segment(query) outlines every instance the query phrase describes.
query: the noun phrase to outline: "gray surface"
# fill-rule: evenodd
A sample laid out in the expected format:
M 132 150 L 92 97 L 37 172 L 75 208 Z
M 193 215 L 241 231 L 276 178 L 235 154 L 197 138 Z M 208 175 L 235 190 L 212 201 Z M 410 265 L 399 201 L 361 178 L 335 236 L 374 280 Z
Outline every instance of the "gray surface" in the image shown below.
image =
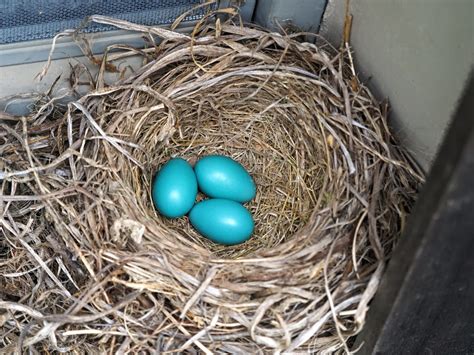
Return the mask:
M 69 63 L 74 64 L 80 62 L 87 66 L 94 74 L 98 69 L 88 61 L 74 42 L 69 38 L 59 39 L 53 55 L 53 60 L 46 76 L 39 82 L 34 78 L 42 69 L 46 62 L 47 57 L 51 47 L 52 40 L 48 39 L 24 42 L 4 45 L 0 45 L 0 110 L 7 108 L 8 112 L 18 114 L 26 114 L 28 110 L 27 106 L 31 99 L 21 100 L 17 99 L 13 102 L 9 102 L 8 107 L 5 107 L 7 97 L 18 94 L 35 92 L 42 93 L 47 91 L 57 77 L 61 76 L 55 87 L 54 94 L 59 95 L 64 94 L 69 86 Z M 144 44 L 141 34 L 124 31 L 112 31 L 104 33 L 90 33 L 86 35 L 91 45 L 93 53 L 101 53 L 110 44 L 117 43 L 140 47 Z M 241 9 L 243 21 L 250 21 L 255 7 L 255 0 L 247 0 Z M 140 67 L 141 63 L 139 58 L 129 58 L 118 63 L 119 68 L 130 66 L 136 68 Z M 179 31 L 184 32 L 190 32 L 193 22 L 187 21 Z M 117 79 L 117 75 L 108 73 L 106 79 L 112 82 Z M 220 6 L 225 6 L 230 4 L 224 0 Z
M 461 92 L 474 58 L 473 26 L 474 18 L 474 0 L 358 0 L 351 2 L 351 12 L 354 16 L 351 40 L 355 53 L 357 66 L 363 78 L 369 79 L 369 85 L 380 99 L 389 98 L 392 111 L 390 118 L 396 134 L 400 137 L 422 166 L 426 169 L 430 166 Z M 321 33 L 335 43 L 339 45 L 343 26 L 345 1 L 330 0 L 321 27 Z
M 326 5 L 326 0 L 299 0 L 295 1 L 283 0 L 258 0 L 254 20 L 259 24 L 263 26 L 274 30 L 278 29 L 277 22 L 283 25 L 290 23 L 305 31 L 316 32 L 319 27 L 320 21 Z
M 24 93 L 42 93 L 48 91 L 55 79 L 61 76 L 55 87 L 54 95 L 63 95 L 69 87 L 70 64 L 82 63 L 90 70 L 93 75 L 97 72 L 97 66 L 92 64 L 88 59 L 81 55 L 81 51 L 71 39 L 67 38 L 56 47 L 51 64 L 46 76 L 40 81 L 35 78 L 41 71 L 45 65 L 47 56 L 51 47 L 51 41 L 45 40 L 30 41 L 26 47 L 24 42 L 13 45 L 5 45 L 10 47 L 14 46 L 11 51 L 0 52 L 0 106 L 0 110 L 5 110 L 6 97 Z M 125 31 L 112 31 L 106 33 L 98 34 L 90 33 L 85 35 L 91 44 L 94 53 L 100 53 L 109 45 L 113 43 L 127 44 L 138 47 L 143 46 L 143 40 L 139 34 Z M 9 104 L 7 112 L 18 114 L 25 114 L 25 104 L 32 100 L 16 100 L 17 104 Z M 138 58 L 127 58 L 115 63 L 120 69 L 129 66 L 136 69 L 142 65 Z M 21 58 L 22 60 L 13 65 L 10 61 L 5 67 L 1 64 L 13 58 Z M 107 73 L 107 79 L 112 82 L 118 79 L 118 74 Z M 178 31 L 185 33 L 190 32 L 192 27 L 182 27 Z
M 240 6 L 240 14 L 244 22 L 251 22 L 254 12 L 257 1 L 258 0 L 244 0 L 241 2 L 243 2 Z M 233 6 L 232 4 L 233 0 L 220 0 L 220 7 L 223 8 L 231 6 Z
M 29 99 L 16 99 L 12 101 L 8 97 L 14 95 L 25 93 L 43 93 L 47 92 L 56 78 L 60 77 L 53 92 L 53 96 L 57 97 L 62 96 L 68 92 L 69 88 L 69 64 L 73 64 L 81 63 L 87 67 L 93 75 L 97 75 L 98 67 L 94 65 L 85 57 L 78 57 L 74 58 L 65 58 L 52 61 L 51 65 L 46 75 L 41 82 L 34 78 L 42 69 L 45 63 L 41 62 L 31 63 L 5 67 L 0 67 L 0 83 L 10 83 L 7 85 L 0 85 L 0 111 L 4 110 L 10 113 L 17 114 L 28 114 L 28 105 L 35 100 Z M 130 57 L 116 63 L 120 69 L 126 66 L 137 69 L 141 66 L 141 57 Z M 105 82 L 113 83 L 119 78 L 119 74 L 106 72 Z M 127 77 L 131 72 L 127 70 L 125 77 Z M 87 87 L 81 87 L 83 91 Z
M 49 38 L 47 39 L 38 39 L 24 42 L 0 44 L 0 66 L 12 65 L 42 61 L 47 60 L 53 39 Z M 107 46 L 116 43 L 127 45 L 140 48 L 144 46 L 143 34 L 123 31 L 113 31 L 101 32 L 88 35 L 93 53 L 103 53 Z M 69 36 L 58 39 L 55 51 L 53 52 L 52 59 L 58 59 L 72 57 L 81 56 L 82 52 Z M 166 22 L 172 22 L 180 11 L 188 9 L 190 5 L 183 5 L 172 8 L 165 8 L 155 13 L 149 13 L 147 20 L 139 21 L 136 23 L 150 23 L 154 19 L 156 25 Z M 256 0 L 247 0 L 241 7 L 241 15 L 243 20 L 247 22 L 251 21 L 255 6 Z M 198 12 L 193 16 L 188 16 L 187 20 L 183 22 L 183 27 L 190 31 L 189 27 L 194 26 L 196 19 L 201 17 L 202 12 Z M 168 0 L 160 5 L 155 5 L 155 7 L 173 3 L 182 4 L 186 3 L 186 0 Z M 220 2 L 221 7 L 230 6 L 230 0 Z M 133 14 L 125 18 L 135 20 L 141 19 Z M 71 25 L 70 29 L 77 25 L 76 22 L 67 23 Z M 53 36 L 57 33 L 52 31 L 49 36 Z M 61 23 L 62 25 L 61 29 L 65 29 L 65 23 Z M 114 28 L 111 26 L 104 26 L 107 29 Z M 188 3 L 197 3 L 193 0 Z M 50 32 L 41 32 L 43 35 Z M 1 20 L 0 22 L 0 32 L 1 30 Z M 99 27 L 99 29 L 104 29 L 104 27 Z M 1 43 L 1 32 L 0 34 L 0 43 Z M 92 25 L 92 29 L 96 28 Z M 22 32 L 23 35 L 27 34 Z
M 44 39 L 3 45 L 0 45 L 0 67 L 9 66 L 43 61 L 47 60 L 52 44 L 52 39 Z M 107 46 L 118 43 L 139 48 L 143 47 L 145 43 L 141 34 L 131 32 L 121 31 L 112 31 L 100 33 L 88 34 L 90 40 L 91 49 L 94 54 L 104 52 Z M 64 37 L 57 40 L 54 52 L 52 54 L 52 59 L 70 58 L 84 55 L 79 46 L 69 37 Z
M 0 0 L 0 13 L 2 17 L 0 21 L 0 44 L 50 38 L 59 32 L 69 29 L 78 27 L 86 17 L 94 14 L 114 17 L 146 25 L 153 25 L 170 24 L 181 14 L 199 4 L 201 0 L 125 0 L 115 1 L 93 0 Z M 115 29 L 111 26 L 106 26 L 99 24 L 91 24 L 82 29 L 87 32 L 97 32 Z M 190 14 L 186 20 L 190 21 L 199 19 L 205 14 L 206 8 L 199 8 Z
M 257 0 L 246 0 L 244 4 L 241 7 L 241 15 L 244 21 L 247 22 L 251 22 L 254 12 Z

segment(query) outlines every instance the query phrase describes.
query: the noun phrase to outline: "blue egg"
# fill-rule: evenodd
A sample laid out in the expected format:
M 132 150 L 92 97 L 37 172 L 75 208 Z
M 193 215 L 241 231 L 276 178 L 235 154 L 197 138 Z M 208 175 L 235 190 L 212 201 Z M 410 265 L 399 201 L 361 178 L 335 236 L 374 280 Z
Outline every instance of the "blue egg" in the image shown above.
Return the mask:
M 174 218 L 181 217 L 188 213 L 194 205 L 197 194 L 197 182 L 195 174 L 190 164 L 182 158 L 175 158 L 170 160 L 165 164 L 161 168 L 155 176 L 152 187 L 152 196 L 154 204 L 158 211 L 167 218 Z
M 243 203 L 252 200 L 256 194 L 256 187 L 252 178 L 242 165 L 229 157 L 217 155 L 212 155 L 201 158 L 194 167 L 199 188 L 203 193 L 212 198 L 227 199 Z
M 247 209 L 237 202 L 223 199 L 209 199 L 196 204 L 191 211 L 189 215 L 190 222 L 198 232 L 214 242 L 226 245 L 233 245 L 242 243 L 249 239 L 254 229 L 254 222 L 250 213 Z

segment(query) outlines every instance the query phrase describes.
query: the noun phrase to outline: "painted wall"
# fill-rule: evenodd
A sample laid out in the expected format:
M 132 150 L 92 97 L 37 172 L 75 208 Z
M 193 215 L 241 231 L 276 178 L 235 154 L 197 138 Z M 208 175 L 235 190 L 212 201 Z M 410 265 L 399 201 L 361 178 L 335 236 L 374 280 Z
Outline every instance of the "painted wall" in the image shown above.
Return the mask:
M 351 43 L 355 53 L 357 67 L 361 75 L 380 99 L 389 98 L 391 109 L 390 121 L 397 135 L 409 149 L 425 170 L 429 167 L 448 124 L 469 72 L 474 63 L 474 0 L 352 0 L 350 10 L 353 16 Z M 345 0 L 329 0 L 321 27 L 321 33 L 336 45 L 340 43 L 344 19 Z

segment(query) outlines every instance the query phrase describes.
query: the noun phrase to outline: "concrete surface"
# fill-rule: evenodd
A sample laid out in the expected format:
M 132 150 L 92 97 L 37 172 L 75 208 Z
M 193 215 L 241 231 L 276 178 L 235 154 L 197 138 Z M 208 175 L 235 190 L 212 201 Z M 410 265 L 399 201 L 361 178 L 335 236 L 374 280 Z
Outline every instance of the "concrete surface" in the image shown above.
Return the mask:
M 395 133 L 409 149 L 424 169 L 428 169 L 447 126 L 470 70 L 474 63 L 474 0 L 352 0 L 350 10 L 353 16 L 351 43 L 355 53 L 357 68 L 379 99 L 388 98 L 391 104 L 390 124 L 394 127 Z M 345 0 L 329 0 L 321 26 L 321 33 L 335 44 L 340 44 L 344 18 Z

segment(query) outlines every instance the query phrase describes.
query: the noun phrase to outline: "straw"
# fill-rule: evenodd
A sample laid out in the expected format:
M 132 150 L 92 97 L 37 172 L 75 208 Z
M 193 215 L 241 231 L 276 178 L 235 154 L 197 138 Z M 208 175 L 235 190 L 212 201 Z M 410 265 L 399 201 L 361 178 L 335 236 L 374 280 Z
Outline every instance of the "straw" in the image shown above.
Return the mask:
M 104 17 L 90 17 L 94 21 L 155 36 L 157 46 L 139 50 L 120 45 L 99 60 L 100 72 L 95 76 L 78 67 L 72 69 L 72 92 L 86 81 L 89 92 L 64 106 L 46 93 L 26 117 L 0 113 L 0 331 L 3 351 L 94 353 L 199 352 L 261 353 L 347 350 L 353 336 L 362 329 L 369 302 L 376 290 L 384 266 L 401 233 L 424 176 L 391 134 L 387 124 L 386 110 L 357 79 L 347 45 L 339 51 L 302 42 L 303 35 L 286 36 L 220 19 L 209 14 L 190 36 Z M 249 171 L 257 185 L 257 198 L 246 205 L 256 220 L 256 230 L 249 242 L 231 247 L 214 244 L 194 231 L 186 217 L 170 221 L 154 211 L 149 188 L 157 168 L 176 155 L 193 163 L 201 156 L 220 153 L 235 159 Z M 114 82 L 105 81 L 105 71 L 120 67 L 118 62 L 130 56 L 142 56 L 144 66 Z

